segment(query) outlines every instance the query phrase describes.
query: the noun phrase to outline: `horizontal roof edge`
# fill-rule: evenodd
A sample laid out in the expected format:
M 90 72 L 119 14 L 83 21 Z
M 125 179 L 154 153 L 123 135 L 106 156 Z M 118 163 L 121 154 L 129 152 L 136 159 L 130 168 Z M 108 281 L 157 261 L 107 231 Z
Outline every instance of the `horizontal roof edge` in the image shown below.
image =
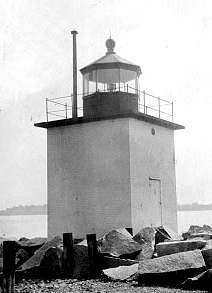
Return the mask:
M 108 120 L 122 118 L 133 118 L 150 123 L 157 125 L 174 130 L 184 129 L 185 127 L 179 124 L 178 124 L 152 116 L 142 113 L 135 113 L 131 112 L 129 113 L 125 113 L 102 117 L 82 117 L 58 120 L 46 122 L 35 123 L 34 126 L 36 127 L 45 128 L 49 129 L 48 128 L 64 126 L 77 124 L 93 122 L 95 121 Z

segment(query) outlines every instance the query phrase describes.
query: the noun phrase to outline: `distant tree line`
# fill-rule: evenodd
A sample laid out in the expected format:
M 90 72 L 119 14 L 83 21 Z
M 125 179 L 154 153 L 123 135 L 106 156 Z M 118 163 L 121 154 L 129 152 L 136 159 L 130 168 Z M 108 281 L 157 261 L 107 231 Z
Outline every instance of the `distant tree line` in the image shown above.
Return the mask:
M 27 205 L 25 206 L 21 205 L 10 208 L 8 208 L 4 210 L 0 210 L 0 214 L 1 216 L 5 215 L 43 215 L 47 214 L 47 205 L 45 204 L 43 205 Z
M 195 211 L 208 210 L 212 210 L 212 204 L 202 204 L 195 202 L 196 203 L 186 204 L 178 204 L 178 210 L 181 211 Z

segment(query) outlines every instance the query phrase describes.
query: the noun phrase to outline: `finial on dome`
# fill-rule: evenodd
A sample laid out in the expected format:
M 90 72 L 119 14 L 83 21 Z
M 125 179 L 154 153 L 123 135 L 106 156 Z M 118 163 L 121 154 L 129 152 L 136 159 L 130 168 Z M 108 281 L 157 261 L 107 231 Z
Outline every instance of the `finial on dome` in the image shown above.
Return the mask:
M 114 54 L 115 52 L 114 53 L 115 42 L 112 38 L 111 40 L 111 34 L 109 38 L 110 39 L 107 39 L 105 44 L 107 49 L 106 55 L 107 54 Z

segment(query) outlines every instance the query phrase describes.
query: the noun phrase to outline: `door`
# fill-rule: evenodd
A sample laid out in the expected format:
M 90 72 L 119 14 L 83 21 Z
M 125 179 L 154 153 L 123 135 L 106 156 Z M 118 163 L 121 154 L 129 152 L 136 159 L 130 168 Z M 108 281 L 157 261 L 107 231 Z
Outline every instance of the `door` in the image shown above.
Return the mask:
M 150 213 L 149 217 L 151 226 L 158 226 L 162 225 L 162 199 L 161 180 L 158 178 L 154 178 L 150 177 L 149 180 L 149 209 L 148 209 Z

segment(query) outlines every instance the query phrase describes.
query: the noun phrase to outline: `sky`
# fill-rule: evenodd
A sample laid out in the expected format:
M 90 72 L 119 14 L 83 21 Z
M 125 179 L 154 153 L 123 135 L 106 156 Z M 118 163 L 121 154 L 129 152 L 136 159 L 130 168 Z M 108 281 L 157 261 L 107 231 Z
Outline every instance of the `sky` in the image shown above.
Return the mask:
M 175 131 L 177 193 L 178 203 L 198 202 L 207 203 L 212 202 L 212 141 L 210 128 L 212 120 L 212 7 L 212 1 L 196 0 L 97 0 L 0 0 L 0 158 L 1 162 L 0 175 L 0 209 L 18 205 L 41 204 L 46 203 L 47 193 L 46 166 L 46 130 L 34 127 L 34 123 L 45 121 L 45 98 L 69 95 L 72 91 L 72 39 L 71 30 L 77 30 L 78 68 L 82 68 L 106 53 L 105 42 L 110 34 L 116 43 L 115 51 L 119 55 L 141 66 L 140 87 L 153 94 L 174 102 L 174 112 L 175 122 L 184 125 L 186 130 Z M 80 91 L 82 81 L 79 72 L 78 81 Z

